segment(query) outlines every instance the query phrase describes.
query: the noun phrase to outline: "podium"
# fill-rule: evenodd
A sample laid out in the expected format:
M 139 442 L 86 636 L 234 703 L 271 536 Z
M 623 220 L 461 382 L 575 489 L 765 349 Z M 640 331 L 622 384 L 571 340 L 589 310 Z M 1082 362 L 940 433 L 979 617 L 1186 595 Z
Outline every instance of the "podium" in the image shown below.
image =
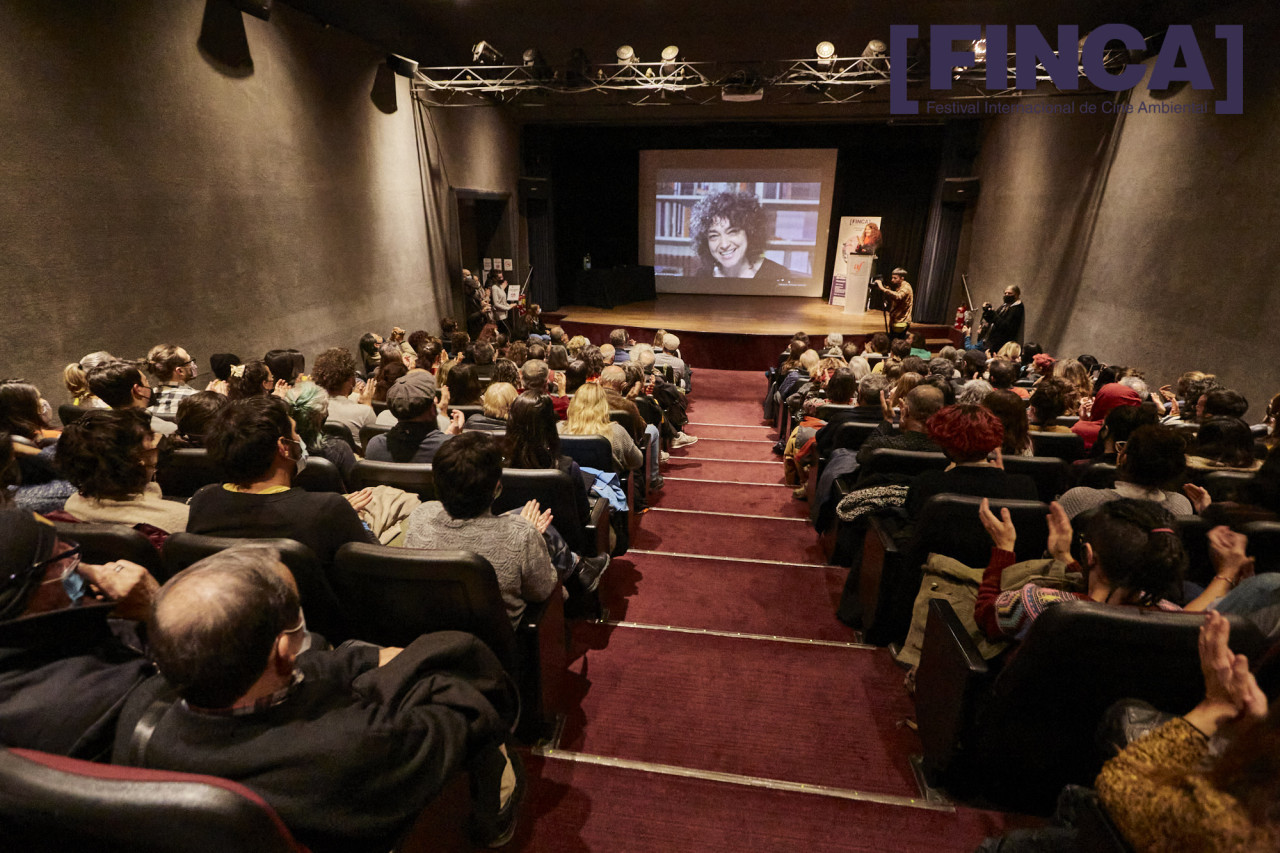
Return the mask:
M 844 275 L 834 274 L 829 302 L 834 306 L 842 306 L 845 314 L 863 314 L 867 309 L 869 286 L 877 255 L 849 255 L 844 264 L 846 271 Z

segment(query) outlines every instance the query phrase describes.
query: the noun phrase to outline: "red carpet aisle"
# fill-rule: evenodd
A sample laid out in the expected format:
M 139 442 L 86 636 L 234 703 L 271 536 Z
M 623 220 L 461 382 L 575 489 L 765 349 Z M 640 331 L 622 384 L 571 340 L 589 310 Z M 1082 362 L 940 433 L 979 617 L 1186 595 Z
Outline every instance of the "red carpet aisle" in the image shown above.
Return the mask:
M 845 571 L 825 566 L 801 504 L 781 485 L 782 469 L 758 406 L 764 378 L 755 372 L 698 370 L 688 432 L 701 438 L 697 444 L 672 453 L 664 489 L 644 519 L 627 557 L 614 562 L 601 585 L 609 622 L 576 625 L 573 674 L 579 688 L 558 743 L 529 756 L 531 788 L 514 848 L 532 851 L 967 851 L 1005 825 L 1006 816 L 927 803 L 919 796 L 908 761 L 920 742 L 900 721 L 913 713 L 898 669 L 885 651 L 859 645 L 853 632 L 833 618 Z

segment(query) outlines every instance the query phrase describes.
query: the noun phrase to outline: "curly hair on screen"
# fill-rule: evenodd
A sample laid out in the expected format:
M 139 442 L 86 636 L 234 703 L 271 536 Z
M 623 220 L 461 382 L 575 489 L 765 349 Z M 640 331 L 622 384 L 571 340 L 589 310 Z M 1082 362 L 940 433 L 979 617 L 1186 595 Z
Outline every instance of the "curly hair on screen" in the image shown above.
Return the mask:
M 959 404 L 942 408 L 928 420 L 926 427 L 929 437 L 940 446 L 949 458 L 958 463 L 971 462 L 983 459 L 993 450 L 1002 445 L 1004 438 L 1004 427 L 997 416 L 980 405 Z
M 699 258 L 708 270 L 713 269 L 715 265 L 708 243 L 708 234 L 717 220 L 723 220 L 731 226 L 742 229 L 747 237 L 746 257 L 753 263 L 763 257 L 768 237 L 766 233 L 766 214 L 755 195 L 745 192 L 724 191 L 705 196 L 692 207 L 690 226 L 692 241 Z

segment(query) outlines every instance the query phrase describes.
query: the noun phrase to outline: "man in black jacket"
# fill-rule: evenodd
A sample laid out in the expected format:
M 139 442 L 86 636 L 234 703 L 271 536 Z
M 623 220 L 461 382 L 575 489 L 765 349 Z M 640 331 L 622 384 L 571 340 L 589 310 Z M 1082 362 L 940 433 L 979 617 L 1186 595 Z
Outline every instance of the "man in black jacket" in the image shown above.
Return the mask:
M 476 637 L 458 632 L 427 633 L 402 650 L 352 641 L 333 651 L 311 651 L 295 584 L 273 548 L 249 544 L 214 554 L 175 576 L 158 594 L 149 625 L 150 648 L 161 673 L 140 686 L 126 703 L 117 732 L 113 761 L 137 766 L 213 775 L 244 783 L 264 797 L 299 840 L 315 851 L 387 851 L 457 771 L 467 765 L 473 782 L 473 836 L 491 847 L 510 839 L 523 786 L 518 758 L 503 745 L 516 702 L 509 680 L 491 651 Z

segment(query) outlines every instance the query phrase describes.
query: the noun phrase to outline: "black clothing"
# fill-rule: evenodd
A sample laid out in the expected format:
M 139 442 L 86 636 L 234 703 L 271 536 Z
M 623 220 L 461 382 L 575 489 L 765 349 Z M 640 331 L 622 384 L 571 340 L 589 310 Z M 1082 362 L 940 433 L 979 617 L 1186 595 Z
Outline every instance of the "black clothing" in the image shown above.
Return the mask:
M 350 542 L 366 542 L 377 544 L 377 540 L 361 522 L 356 512 L 341 494 L 326 492 L 309 492 L 296 488 L 269 494 L 255 494 L 230 491 L 218 483 L 202 487 L 191 499 L 187 531 L 193 533 L 224 537 L 289 538 L 304 544 L 313 551 L 323 566 L 330 566 L 339 547 Z
M 844 422 L 879 423 L 883 418 L 883 411 L 880 405 L 859 405 L 850 409 L 838 410 L 830 416 L 825 426 L 819 429 L 815 437 L 817 449 L 820 457 L 824 458 L 829 456 L 838 426 Z
M 879 448 L 887 448 L 911 451 L 932 452 L 942 452 L 941 448 L 925 433 L 916 431 L 897 431 L 887 422 L 882 422 L 878 430 L 865 440 L 858 453 L 858 464 L 863 464 L 872 450 Z
M 201 713 L 176 700 L 157 723 L 141 765 L 152 768 L 213 775 L 237 781 L 256 791 L 276 810 L 297 839 L 315 851 L 387 851 L 471 754 L 503 738 L 515 701 L 509 678 L 488 648 L 476 637 L 456 631 L 422 635 L 386 665 L 378 668 L 378 647 L 363 644 L 301 654 L 296 663 L 304 677 L 284 702 L 247 715 L 230 716 Z M 126 704 L 116 738 L 113 761 L 124 764 L 137 722 L 156 699 L 173 695 L 159 675 L 140 686 Z
M 981 466 L 958 466 L 948 471 L 931 470 L 921 473 L 915 480 L 908 493 L 905 508 L 908 516 L 913 519 L 917 517 L 925 502 L 936 494 L 948 493 L 1001 499 L 1040 500 L 1034 479 L 1026 475 L 1007 473 L 1000 468 Z
M 119 715 L 130 692 L 156 671 L 142 654 L 136 623 L 108 619 L 113 603 L 71 608 L 0 623 L 0 742 L 6 746 L 26 748 L 88 760 L 103 760 L 109 753 Z
M 508 421 L 504 419 L 494 418 L 488 416 L 481 413 L 469 415 L 464 424 L 464 429 L 468 431 L 484 431 L 488 432 L 499 431 L 505 431 L 508 427 Z
M 400 421 L 386 433 L 372 437 L 365 449 L 365 458 L 371 461 L 409 463 L 431 463 L 435 453 L 450 436 L 439 430 L 435 421 Z
M 988 350 L 994 353 L 1010 341 L 1020 341 L 1025 313 L 1024 307 L 1021 302 L 1011 304 L 1003 304 L 995 308 L 985 308 L 983 312 L 983 320 L 992 324 L 985 343 Z

